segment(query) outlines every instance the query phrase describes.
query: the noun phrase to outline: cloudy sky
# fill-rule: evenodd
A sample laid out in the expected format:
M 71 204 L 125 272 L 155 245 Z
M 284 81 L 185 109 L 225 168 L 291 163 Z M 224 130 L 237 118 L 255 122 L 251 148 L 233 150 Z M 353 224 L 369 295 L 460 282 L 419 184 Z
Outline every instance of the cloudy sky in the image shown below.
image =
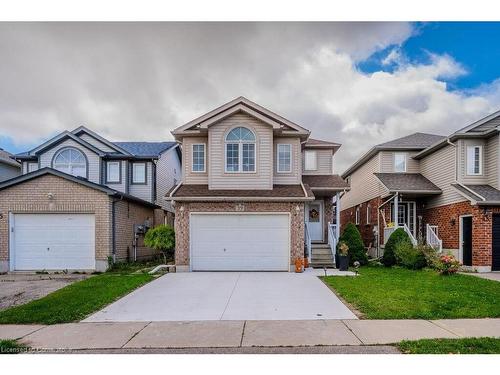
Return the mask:
M 170 140 L 172 129 L 238 96 L 242 95 L 311 130 L 315 138 L 337 141 L 343 144 L 337 156 L 337 172 L 341 172 L 360 155 L 375 144 L 417 131 L 448 134 L 489 113 L 500 109 L 500 44 L 500 24 L 431 23 L 427 24 L 392 23 L 0 23 L 0 146 L 12 152 L 24 151 L 63 130 L 85 125 L 112 140 Z

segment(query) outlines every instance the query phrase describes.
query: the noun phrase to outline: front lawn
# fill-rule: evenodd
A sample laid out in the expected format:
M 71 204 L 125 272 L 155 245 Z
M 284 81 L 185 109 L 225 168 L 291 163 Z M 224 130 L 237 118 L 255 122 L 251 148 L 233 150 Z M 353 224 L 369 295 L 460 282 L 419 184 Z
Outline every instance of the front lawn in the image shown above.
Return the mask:
M 500 339 L 496 338 L 464 338 L 460 339 L 426 339 L 415 341 L 404 341 L 398 344 L 399 349 L 406 354 L 500 354 Z
M 323 281 L 337 292 L 340 296 L 363 314 L 363 318 L 374 319 L 423 319 L 500 317 L 500 283 L 498 282 L 460 274 L 449 276 L 441 276 L 437 272 L 429 270 L 413 271 L 396 267 L 390 268 L 371 266 L 361 267 L 357 277 L 344 277 L 334 276 L 322 277 Z
M 71 284 L 44 297 L 26 304 L 10 308 L 0 312 L 0 324 L 53 324 L 79 321 L 139 287 L 155 278 L 147 273 L 132 273 L 130 268 L 122 267 L 117 270 L 94 276 L 82 281 Z

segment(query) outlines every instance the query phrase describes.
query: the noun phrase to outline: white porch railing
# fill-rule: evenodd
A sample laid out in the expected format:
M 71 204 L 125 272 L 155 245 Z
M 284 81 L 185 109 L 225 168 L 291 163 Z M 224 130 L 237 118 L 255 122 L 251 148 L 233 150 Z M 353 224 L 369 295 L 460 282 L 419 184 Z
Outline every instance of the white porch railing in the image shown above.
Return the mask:
M 442 241 L 438 236 L 438 226 L 434 225 L 431 225 L 427 224 L 426 227 L 426 243 L 437 251 L 442 253 Z
M 395 227 L 385 227 L 384 230 L 384 245 L 386 244 L 388 240 L 391 235 L 397 228 Z
M 418 242 L 412 233 L 406 223 L 405 225 L 404 223 L 403 228 L 408 235 L 409 236 L 411 243 L 412 241 L 413 246 L 415 246 L 419 243 Z
M 402 226 L 399 226 L 399 228 L 403 228 L 408 235 L 413 246 L 416 246 L 418 242 L 412 233 L 406 223 Z M 395 227 L 385 227 L 384 230 L 384 245 L 386 244 L 389 238 L 392 234 L 398 227 L 393 226 Z
M 328 221 L 328 243 L 330 246 L 333 261 L 335 264 L 335 257 L 337 244 L 338 240 L 336 234 L 337 233 L 336 228 L 336 224 L 332 224 Z
M 308 226 L 306 221 L 305 224 L 305 237 L 304 237 L 306 249 L 307 254 L 306 254 L 308 261 L 309 265 L 311 262 L 312 244 L 311 238 Z

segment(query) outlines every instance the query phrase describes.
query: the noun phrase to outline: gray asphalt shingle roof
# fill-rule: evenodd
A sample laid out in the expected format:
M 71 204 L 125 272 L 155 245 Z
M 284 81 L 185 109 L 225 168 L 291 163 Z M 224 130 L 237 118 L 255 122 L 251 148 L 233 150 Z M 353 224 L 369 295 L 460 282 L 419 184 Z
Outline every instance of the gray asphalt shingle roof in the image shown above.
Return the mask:
M 444 136 L 426 133 L 417 132 L 413 134 L 393 140 L 377 145 L 378 148 L 385 148 L 383 147 L 392 148 L 399 148 L 397 147 L 405 148 L 409 147 L 420 148 L 425 148 L 430 146 L 437 142 L 442 140 L 447 137 Z
M 12 154 L 0 148 L 0 162 L 1 162 L 14 166 L 18 167 L 21 165 L 17 161 L 11 158 Z
M 175 146 L 177 142 L 112 142 L 117 146 L 136 156 L 157 156 L 163 152 Z
M 500 190 L 497 189 L 489 185 L 466 185 L 452 184 L 452 186 L 470 199 L 480 202 L 484 203 L 491 202 L 500 202 Z
M 386 188 L 391 192 L 404 192 L 421 193 L 438 194 L 442 192 L 440 189 L 429 180 L 419 173 L 375 173 L 375 175 Z

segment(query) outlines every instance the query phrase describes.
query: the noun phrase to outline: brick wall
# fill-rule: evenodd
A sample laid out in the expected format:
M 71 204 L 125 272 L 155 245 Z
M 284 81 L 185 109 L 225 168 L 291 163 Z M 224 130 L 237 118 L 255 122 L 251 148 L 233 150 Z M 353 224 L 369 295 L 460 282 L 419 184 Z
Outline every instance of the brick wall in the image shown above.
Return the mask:
M 59 177 L 51 175 L 46 175 L 5 189 L 0 191 L 0 211 L 3 216 L 0 220 L 0 261 L 9 261 L 9 212 L 18 213 L 55 213 L 59 212 L 69 213 L 93 213 L 95 217 L 95 232 L 96 260 L 106 262 L 108 257 L 111 253 L 111 220 L 110 199 L 107 194 L 85 186 L 71 182 Z M 53 199 L 48 198 L 49 193 L 53 195 Z
M 147 207 L 131 202 L 121 200 L 115 202 L 115 225 L 116 261 L 134 261 L 134 250 L 133 246 L 134 240 L 134 224 L 143 224 L 147 219 L 153 227 L 154 226 L 155 210 L 151 208 Z M 147 248 L 144 244 L 144 237 L 139 235 L 137 250 L 137 260 L 147 259 L 157 254 L 154 250 Z M 161 217 L 157 212 L 156 217 Z M 162 220 L 159 224 L 163 224 Z
M 365 246 L 373 245 L 371 246 L 376 246 L 376 239 L 372 230 L 377 226 L 377 220 L 378 208 L 381 203 L 381 199 L 377 197 L 361 204 L 341 211 L 340 217 L 341 219 L 341 228 L 345 228 L 345 225 L 349 223 L 355 223 L 355 216 L 356 208 L 360 207 L 360 222 L 357 226 L 363 239 Z M 381 243 L 383 243 L 383 221 L 381 216 L 380 223 Z M 367 208 L 370 205 L 370 212 L 369 219 L 368 221 Z M 389 210 L 387 210 L 386 217 L 389 218 Z
M 176 248 L 175 261 L 177 266 L 189 266 L 189 216 L 190 212 L 291 212 L 291 260 L 292 264 L 297 257 L 303 257 L 304 251 L 304 203 L 290 202 L 198 202 L 184 203 L 178 202 L 175 206 L 175 218 Z
M 439 236 L 443 241 L 443 249 L 459 249 L 460 233 L 460 216 L 467 215 L 472 215 L 472 265 L 479 267 L 491 266 L 492 262 L 492 213 L 500 213 L 500 207 L 492 207 L 484 208 L 476 206 L 472 206 L 469 202 L 461 202 L 424 210 L 424 222 L 433 225 L 438 225 Z

